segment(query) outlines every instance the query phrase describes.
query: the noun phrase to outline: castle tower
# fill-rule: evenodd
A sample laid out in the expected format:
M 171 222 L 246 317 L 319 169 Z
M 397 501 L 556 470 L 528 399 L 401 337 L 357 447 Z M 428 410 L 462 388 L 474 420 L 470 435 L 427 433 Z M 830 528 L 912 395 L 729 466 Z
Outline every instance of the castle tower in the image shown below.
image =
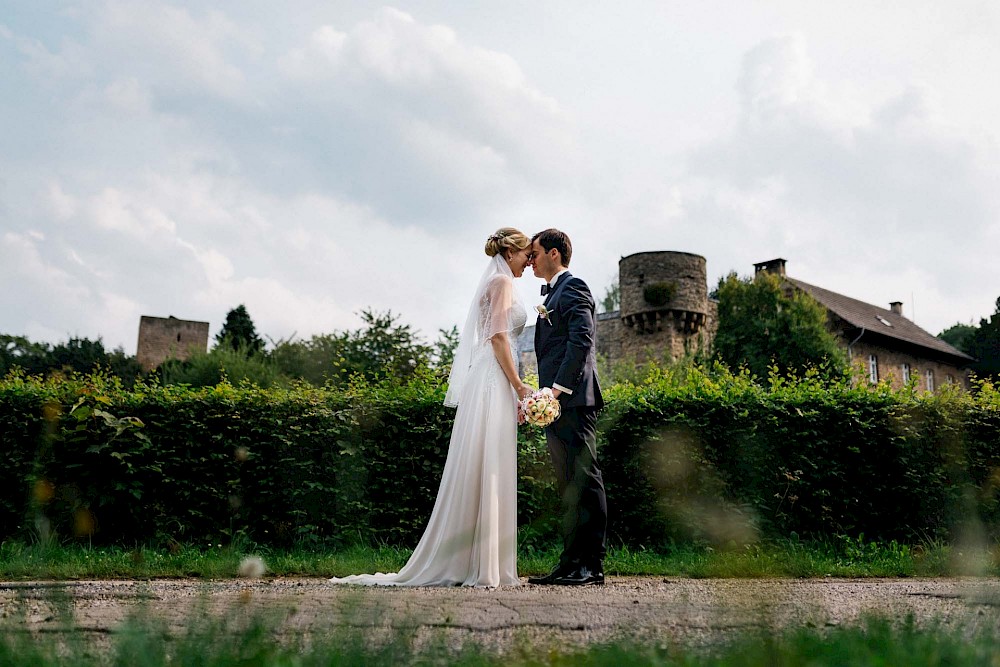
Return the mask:
M 152 370 L 168 359 L 186 360 L 195 352 L 205 352 L 208 344 L 209 322 L 181 320 L 172 316 L 165 318 L 141 315 L 137 349 L 137 360 L 144 370 Z
M 622 258 L 619 263 L 620 309 L 613 324 L 608 316 L 598 317 L 598 344 L 601 352 L 612 358 L 631 358 L 637 361 L 650 360 L 674 360 L 709 347 L 715 329 L 716 303 L 708 299 L 706 261 L 702 256 L 683 252 L 659 251 L 637 253 Z

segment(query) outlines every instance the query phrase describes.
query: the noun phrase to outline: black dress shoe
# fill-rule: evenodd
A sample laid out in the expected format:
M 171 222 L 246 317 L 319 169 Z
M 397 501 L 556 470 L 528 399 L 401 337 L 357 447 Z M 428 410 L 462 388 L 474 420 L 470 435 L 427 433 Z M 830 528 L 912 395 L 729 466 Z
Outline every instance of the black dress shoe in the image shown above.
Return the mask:
M 603 585 L 605 580 L 603 569 L 590 566 L 581 566 L 568 573 L 553 579 L 550 583 L 553 585 L 572 586 L 595 585 Z
M 528 577 L 528 584 L 545 585 L 550 585 L 558 578 L 575 570 L 575 566 L 571 564 L 569 565 L 560 564 L 547 574 L 540 577 Z

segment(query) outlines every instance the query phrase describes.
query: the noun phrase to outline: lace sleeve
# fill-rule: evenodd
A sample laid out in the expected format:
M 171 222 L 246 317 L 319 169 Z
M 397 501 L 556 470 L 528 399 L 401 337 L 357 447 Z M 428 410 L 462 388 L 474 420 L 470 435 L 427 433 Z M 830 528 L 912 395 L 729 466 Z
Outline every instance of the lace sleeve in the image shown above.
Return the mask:
M 512 322 L 513 288 L 512 280 L 508 276 L 498 275 L 493 277 L 487 285 L 483 295 L 480 312 L 481 312 L 478 340 L 486 342 L 498 333 L 511 331 L 514 327 Z
M 515 331 L 514 312 L 521 312 L 523 321 L 523 306 L 513 286 L 513 275 L 502 255 L 496 255 L 491 259 L 482 276 L 470 305 L 468 313 L 453 360 L 445 401 L 445 405 L 458 406 L 468 379 L 474 355 L 498 333 Z

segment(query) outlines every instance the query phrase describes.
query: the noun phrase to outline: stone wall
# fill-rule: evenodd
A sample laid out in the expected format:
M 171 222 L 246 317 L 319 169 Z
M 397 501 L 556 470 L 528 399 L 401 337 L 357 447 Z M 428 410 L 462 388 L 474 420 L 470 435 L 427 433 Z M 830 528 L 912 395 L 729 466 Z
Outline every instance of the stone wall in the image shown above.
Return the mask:
M 207 351 L 209 331 L 209 322 L 179 320 L 172 316 L 166 318 L 142 316 L 140 321 L 137 351 L 137 360 L 144 370 L 152 370 L 168 359 L 186 360 L 194 353 Z
M 932 360 L 906 352 L 881 346 L 862 339 L 850 347 L 850 354 L 852 366 L 861 368 L 864 377 L 869 377 L 869 359 L 872 354 L 876 357 L 878 380 L 889 380 L 892 387 L 901 388 L 905 385 L 903 365 L 908 363 L 910 376 L 917 379 L 916 387 L 922 391 L 930 390 L 937 391 L 948 384 L 957 384 L 965 390 L 970 388 L 969 371 L 952 364 Z M 932 386 L 928 386 L 927 376 L 928 370 L 932 375 Z
M 517 345 L 519 368 L 519 375 L 522 379 L 529 375 L 537 376 L 537 362 L 534 349 L 534 325 L 528 325 L 522 332 L 517 341 Z

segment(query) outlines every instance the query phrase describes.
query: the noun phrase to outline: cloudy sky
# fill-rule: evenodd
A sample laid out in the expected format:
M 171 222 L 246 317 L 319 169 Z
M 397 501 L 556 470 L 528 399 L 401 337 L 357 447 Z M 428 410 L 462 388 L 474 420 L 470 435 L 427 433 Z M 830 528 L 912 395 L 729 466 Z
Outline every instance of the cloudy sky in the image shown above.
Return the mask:
M 619 257 L 644 250 L 680 250 L 706 256 L 710 285 L 732 269 L 748 275 L 754 262 L 784 256 L 792 276 L 875 304 L 905 301 L 904 312 L 931 332 L 989 315 L 1000 292 L 1000 4 L 993 0 L 807 1 L 420 1 L 388 5 L 364 1 L 0 0 L 0 332 L 52 342 L 83 335 L 134 352 L 142 314 L 210 321 L 213 335 L 229 309 L 244 302 L 261 332 L 277 339 L 358 327 L 360 309 L 393 310 L 428 337 L 460 321 L 485 261 L 484 240 L 496 227 L 512 225 L 530 232 L 557 225 L 574 240 L 573 269 L 600 296 L 616 274 Z M 537 280 L 529 275 L 519 285 L 528 303 L 536 301 Z

